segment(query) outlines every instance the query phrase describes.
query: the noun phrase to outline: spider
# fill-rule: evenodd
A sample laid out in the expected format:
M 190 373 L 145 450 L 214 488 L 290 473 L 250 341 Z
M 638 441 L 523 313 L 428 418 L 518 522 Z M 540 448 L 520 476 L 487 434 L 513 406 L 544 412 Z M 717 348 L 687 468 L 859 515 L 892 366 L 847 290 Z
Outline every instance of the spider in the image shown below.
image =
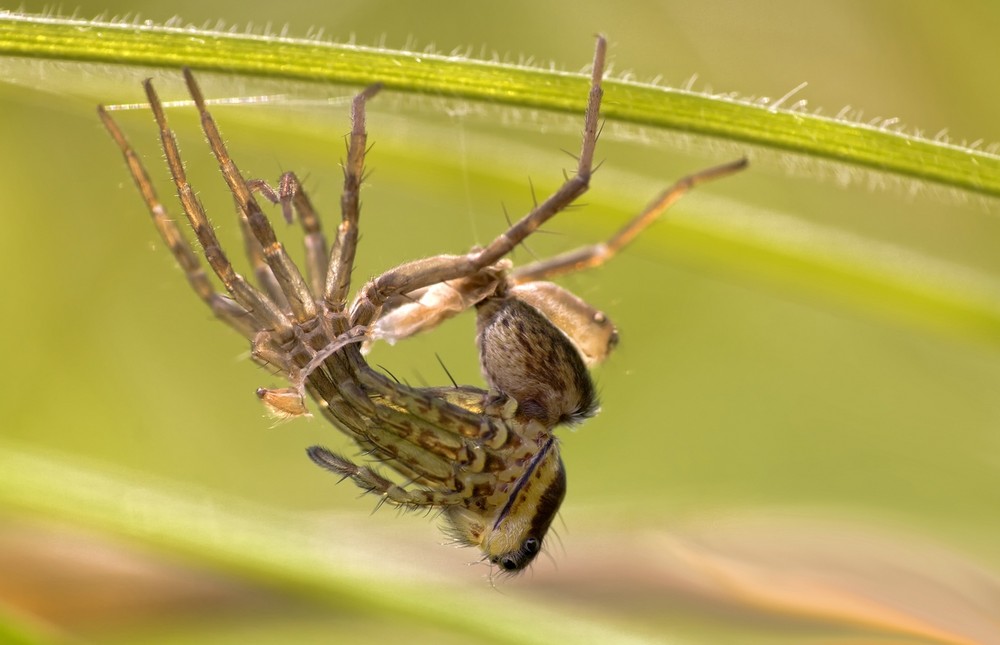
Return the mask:
M 364 454 L 389 466 L 407 481 L 403 485 L 318 445 L 306 450 L 311 460 L 390 504 L 407 509 L 440 509 L 458 543 L 479 548 L 487 562 L 509 572 L 521 571 L 536 557 L 565 494 L 566 477 L 554 428 L 593 416 L 599 407 L 587 366 L 601 362 L 618 342 L 617 330 L 604 314 L 545 278 L 603 264 L 685 193 L 699 183 L 737 172 L 747 164 L 742 159 L 682 178 L 607 241 L 514 269 L 506 255 L 589 188 L 598 131 L 606 41 L 598 36 L 578 167 L 559 189 L 485 246 L 460 255 L 438 255 L 400 264 L 364 284 L 352 300 L 348 300 L 358 239 L 359 200 L 366 150 L 365 105 L 381 87 L 369 86 L 353 99 L 339 226 L 329 248 L 314 208 L 293 172 L 283 174 L 276 188 L 263 181 L 245 179 L 230 156 L 190 69 L 183 73 L 210 147 L 237 205 L 247 254 L 260 287 L 255 287 L 233 268 L 186 176 L 177 144 L 150 79 L 144 86 L 181 205 L 207 261 L 229 295 L 215 291 L 195 252 L 163 206 L 139 157 L 103 106 L 97 107 L 101 120 L 118 146 L 159 233 L 195 291 L 216 316 L 250 341 L 254 360 L 274 367 L 289 379 L 291 387 L 258 390 L 258 395 L 273 412 L 286 416 L 306 415 L 305 394 L 311 396 L 327 419 L 356 442 Z M 477 313 L 477 343 L 486 389 L 469 386 L 415 388 L 398 382 L 366 364 L 362 346 L 380 339 L 393 342 L 434 327 L 447 318 L 474 307 Z M 305 275 L 290 259 L 255 197 L 279 205 L 287 222 L 297 218 L 305 232 Z

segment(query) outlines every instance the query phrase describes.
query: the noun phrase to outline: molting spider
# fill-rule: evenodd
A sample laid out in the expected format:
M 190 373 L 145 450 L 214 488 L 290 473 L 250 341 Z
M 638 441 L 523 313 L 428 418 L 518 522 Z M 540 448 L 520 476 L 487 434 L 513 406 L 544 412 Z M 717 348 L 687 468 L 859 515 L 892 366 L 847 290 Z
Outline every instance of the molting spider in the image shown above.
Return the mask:
M 564 497 L 566 479 L 554 428 L 592 416 L 599 408 L 587 367 L 604 359 L 617 342 L 617 332 L 606 316 L 564 289 L 543 279 L 604 263 L 693 186 L 743 169 L 744 159 L 681 179 L 609 240 L 514 270 L 506 254 L 588 189 L 598 131 L 606 42 L 598 37 L 582 142 L 576 173 L 543 202 L 484 247 L 462 255 L 441 255 L 404 263 L 367 282 L 347 306 L 358 236 L 359 199 L 366 149 L 365 106 L 380 86 L 367 87 L 353 101 L 340 224 L 329 250 L 316 213 L 294 174 L 285 172 L 276 189 L 261 180 L 246 180 L 230 157 L 191 71 L 183 72 L 208 141 L 237 204 L 248 255 L 260 288 L 253 286 L 231 266 L 186 176 L 175 139 L 150 80 L 144 84 L 179 199 L 209 265 L 227 289 L 228 297 L 215 291 L 195 254 L 159 200 L 141 161 L 107 111 L 99 106 L 98 114 L 120 149 L 157 228 L 194 289 L 215 315 L 251 341 L 253 359 L 282 371 L 292 387 L 257 391 L 273 412 L 292 417 L 306 413 L 305 392 L 313 398 L 327 418 L 373 458 L 382 461 L 410 482 L 404 486 L 317 445 L 307 449 L 312 461 L 400 508 L 440 508 L 459 543 L 479 547 L 487 560 L 507 571 L 521 570 L 538 555 L 549 526 Z M 470 386 L 415 388 L 393 381 L 366 364 L 362 345 L 380 339 L 393 342 L 433 327 L 445 319 L 473 306 L 477 309 L 478 348 L 487 390 Z M 305 277 L 290 259 L 256 200 L 255 193 L 278 205 L 290 223 L 295 213 L 305 232 Z

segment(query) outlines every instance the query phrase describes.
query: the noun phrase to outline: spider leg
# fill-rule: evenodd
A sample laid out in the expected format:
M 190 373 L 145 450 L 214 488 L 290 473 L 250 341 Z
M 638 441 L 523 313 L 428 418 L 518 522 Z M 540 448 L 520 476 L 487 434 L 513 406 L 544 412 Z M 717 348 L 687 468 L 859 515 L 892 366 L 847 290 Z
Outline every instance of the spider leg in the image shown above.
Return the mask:
M 612 258 L 686 193 L 700 184 L 727 176 L 746 168 L 747 161 L 742 159 L 684 177 L 662 193 L 638 215 L 606 241 L 586 246 L 512 270 L 507 259 L 463 278 L 435 284 L 388 300 L 377 319 L 370 326 L 369 343 L 381 339 L 391 343 L 435 327 L 443 321 L 475 305 L 494 292 L 501 281 L 508 279 L 512 294 L 540 310 L 572 339 L 588 365 L 602 362 L 617 342 L 617 332 L 606 316 L 570 292 L 550 282 L 541 282 L 548 278 L 600 265 Z
M 606 40 L 598 35 L 595 51 L 582 143 L 576 173 L 565 181 L 561 187 L 485 247 L 460 256 L 442 255 L 406 263 L 388 271 L 364 286 L 352 306 L 351 317 L 352 324 L 368 325 L 379 316 L 382 305 L 392 296 L 413 291 L 432 284 L 471 275 L 501 259 L 548 220 L 569 205 L 588 189 L 593 165 L 593 159 L 599 128 L 598 124 L 600 104 L 603 94 L 601 86 L 606 50 Z
M 222 249 L 202 206 L 188 182 L 174 135 L 169 127 L 160 101 L 150 80 L 144 81 L 144 87 L 159 130 L 162 146 L 183 208 L 210 265 L 237 303 L 253 316 L 259 329 L 280 330 L 287 333 L 291 328 L 291 323 L 276 305 L 251 285 L 235 271 Z
M 302 323 L 314 318 L 317 313 L 316 304 L 303 277 L 276 237 L 274 231 L 234 162 L 229 155 L 215 122 L 206 108 L 203 95 L 190 70 L 185 67 L 184 76 L 188 89 L 200 115 L 202 127 L 228 186 L 248 220 L 250 228 L 262 247 L 265 261 L 271 268 L 280 287 L 288 300 L 292 314 L 297 322 Z
M 606 241 L 578 248 L 551 258 L 535 262 L 513 270 L 511 276 L 514 283 L 519 284 L 540 280 L 601 265 L 612 258 L 685 194 L 700 184 L 731 175 L 744 169 L 749 164 L 746 158 L 710 168 L 680 179 L 654 199 L 646 208 Z
M 145 202 L 158 232 L 180 266 L 194 291 L 212 310 L 215 315 L 248 339 L 252 339 L 266 321 L 258 317 L 253 309 L 246 307 L 247 302 L 235 302 L 217 293 L 211 284 L 195 253 L 159 199 L 148 174 L 141 161 L 118 126 L 103 107 L 99 105 L 98 113 L 104 125 L 122 152 L 131 175 Z
M 466 498 L 462 494 L 423 489 L 409 490 L 380 475 L 371 468 L 359 466 L 348 460 L 320 446 L 313 446 L 307 449 L 307 453 L 314 463 L 339 475 L 344 479 L 350 479 L 366 492 L 380 496 L 385 502 L 402 507 L 440 507 L 464 504 Z
M 294 172 L 284 172 L 280 178 L 277 190 L 262 180 L 249 180 L 247 184 L 253 192 L 257 192 L 274 204 L 281 206 L 284 217 L 290 223 L 293 219 L 292 210 L 297 214 L 305 235 L 304 242 L 306 257 L 306 274 L 311 291 L 315 299 L 322 297 L 328 256 L 327 241 L 322 231 L 320 221 L 308 196 Z
M 283 311 L 289 311 L 289 305 L 270 267 L 265 261 L 261 245 L 254 236 L 247 218 L 234 196 L 234 203 L 244 244 L 245 251 L 257 282 L 266 292 L 269 298 Z
M 347 158 L 344 168 L 344 186 L 341 198 L 341 210 L 342 218 L 330 253 L 324 293 L 324 300 L 329 312 L 341 312 L 345 308 L 350 288 L 351 279 L 358 239 L 358 225 L 360 213 L 359 196 L 361 183 L 364 176 L 364 161 L 366 152 L 367 136 L 365 124 L 366 102 L 381 89 L 381 84 L 373 84 L 354 97 L 351 116 L 352 126 L 349 140 Z

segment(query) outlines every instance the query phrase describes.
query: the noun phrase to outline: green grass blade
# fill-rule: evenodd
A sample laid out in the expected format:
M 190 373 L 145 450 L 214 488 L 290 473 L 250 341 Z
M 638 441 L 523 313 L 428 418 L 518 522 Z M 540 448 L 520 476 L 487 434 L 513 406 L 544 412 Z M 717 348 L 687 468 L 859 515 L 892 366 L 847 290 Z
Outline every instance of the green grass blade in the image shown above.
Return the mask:
M 501 63 L 404 51 L 395 51 L 273 36 L 260 36 L 174 27 L 124 24 L 0 13 L 0 55 L 164 67 L 180 66 L 278 78 L 363 85 L 378 81 L 395 90 L 491 101 L 507 105 L 579 113 L 584 107 L 587 79 L 581 75 Z M 603 115 L 610 120 L 693 133 L 855 165 L 992 196 L 1000 196 L 1000 155 L 921 138 L 887 127 L 852 122 L 783 108 L 779 102 L 754 102 L 608 79 Z

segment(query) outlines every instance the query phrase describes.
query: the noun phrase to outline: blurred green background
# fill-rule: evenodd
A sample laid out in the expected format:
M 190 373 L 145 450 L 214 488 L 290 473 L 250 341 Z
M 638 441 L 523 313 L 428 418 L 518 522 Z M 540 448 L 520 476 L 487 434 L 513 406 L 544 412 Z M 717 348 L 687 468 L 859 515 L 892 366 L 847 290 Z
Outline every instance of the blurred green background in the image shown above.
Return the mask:
M 604 411 L 580 429 L 560 431 L 570 487 L 555 539 L 529 575 L 490 586 L 473 552 L 443 546 L 435 522 L 382 510 L 307 462 L 303 448 L 318 442 L 345 450 L 348 442 L 319 418 L 273 426 L 253 394 L 280 381 L 249 363 L 247 345 L 211 317 L 192 293 L 153 229 L 116 150 L 95 118 L 94 104 L 141 101 L 140 79 L 153 74 L 168 98 L 183 98 L 175 74 L 101 65 L 0 61 L 7 84 L 0 85 L 0 211 L 4 216 L 1 452 L 44 485 L 73 499 L 93 485 L 95 502 L 76 517 L 31 502 L 32 484 L 6 491 L 0 514 L 0 595 L 13 624 L 43 639 L 74 637 L 101 642 L 305 642 L 347 637 L 462 643 L 469 634 L 507 640 L 530 636 L 536 609 L 548 635 L 591 621 L 624 639 L 681 642 L 895 642 L 905 637 L 1000 643 L 1000 512 L 1000 336 L 948 325 L 780 265 L 657 225 L 610 265 L 564 282 L 618 323 L 623 343 L 608 364 L 596 370 Z M 293 37 L 321 27 L 327 37 L 367 44 L 523 55 L 575 71 L 590 62 L 594 32 L 608 35 L 613 71 L 678 87 L 696 74 L 695 88 L 777 98 L 807 80 L 800 97 L 831 115 L 848 105 L 869 117 L 894 118 L 930 136 L 946 128 L 953 141 L 1000 141 L 995 47 L 1000 8 L 996 3 L 815 2 L 425 3 L 185 2 L 79 4 L 78 16 L 135 14 L 158 23 L 176 15 L 192 23 L 288 26 Z M 529 247 L 540 256 L 602 238 L 640 209 L 656 190 L 684 174 L 749 152 L 755 163 L 746 174 L 698 190 L 675 208 L 675 218 L 773 216 L 775 220 L 882 247 L 905 270 L 911 253 L 977 277 L 1000 295 L 1000 222 L 995 201 L 909 184 L 872 189 L 881 178 L 859 172 L 845 188 L 824 167 L 790 156 L 611 125 L 598 148 L 604 163 L 584 208 L 559 217 Z M 557 187 L 583 117 L 529 114 L 452 101 L 385 95 L 369 108 L 370 153 L 357 276 L 371 276 L 400 261 L 481 244 L 505 226 L 502 204 L 514 215 L 530 208 L 529 176 L 540 195 Z M 213 110 L 244 173 L 275 180 L 284 169 L 300 173 L 331 230 L 337 215 L 347 106 L 332 104 L 221 107 Z M 299 584 L 239 562 L 239 543 L 230 559 L 167 539 L 128 540 L 179 509 L 148 505 L 148 491 L 200 503 L 217 544 L 227 544 L 229 517 L 243 518 L 274 550 L 326 549 L 358 566 L 353 592 Z M 414 383 L 444 384 L 436 353 L 460 382 L 479 384 L 471 315 L 422 338 L 375 350 L 371 361 Z M 171 111 L 192 180 L 235 258 L 239 242 L 232 208 L 190 110 Z M 206 75 L 207 94 L 348 97 L 355 88 L 302 86 Z M 119 121 L 154 172 L 165 200 L 171 195 L 148 113 L 120 113 Z M 420 615 L 397 590 L 476 608 L 465 625 Z M 301 524 L 300 543 L 278 539 Z M 297 230 L 288 229 L 288 248 L 297 250 Z

